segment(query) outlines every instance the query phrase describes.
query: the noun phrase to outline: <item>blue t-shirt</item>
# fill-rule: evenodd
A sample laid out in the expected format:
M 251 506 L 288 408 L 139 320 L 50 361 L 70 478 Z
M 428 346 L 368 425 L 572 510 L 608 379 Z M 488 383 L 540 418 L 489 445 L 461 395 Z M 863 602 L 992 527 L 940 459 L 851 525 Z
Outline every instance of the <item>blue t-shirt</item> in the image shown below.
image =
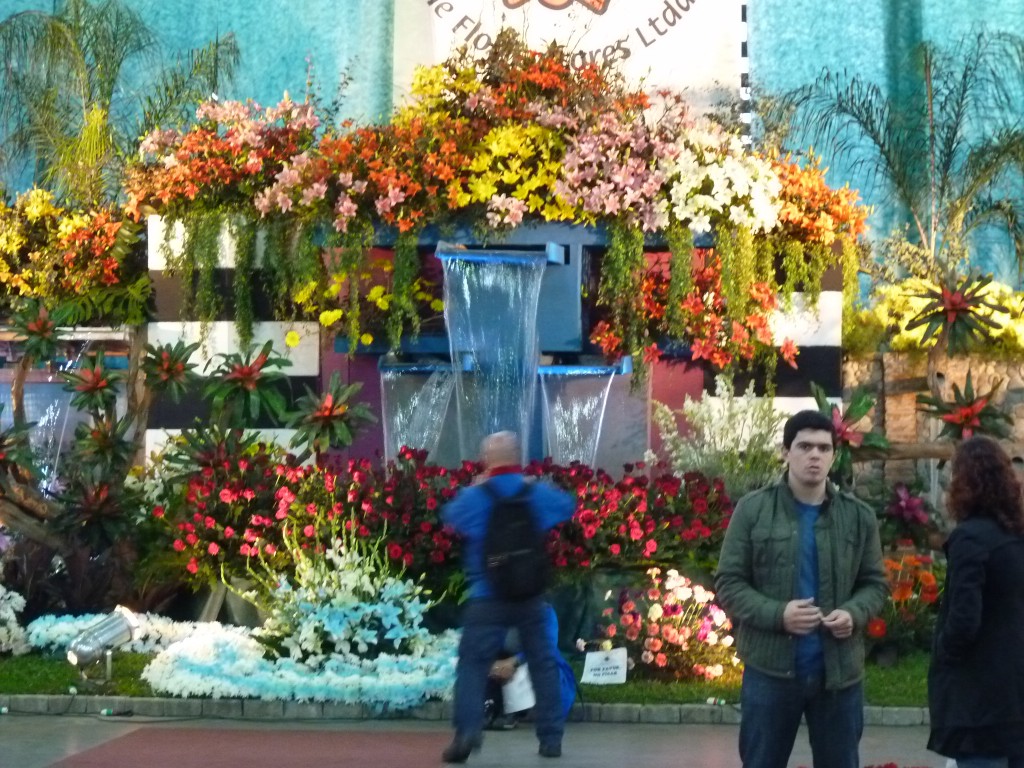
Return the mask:
M 822 505 L 811 505 L 796 501 L 796 507 L 800 541 L 799 554 L 798 599 L 813 598 L 817 605 L 819 585 L 818 554 L 815 533 L 815 527 Z M 820 674 L 824 668 L 823 647 L 820 628 L 806 635 L 797 637 L 795 665 L 797 674 L 802 676 Z
M 486 490 L 478 486 L 470 486 L 463 489 L 442 510 L 441 520 L 456 530 L 463 538 L 463 559 L 466 578 L 469 586 L 468 595 L 470 599 L 493 597 L 493 593 L 485 577 L 483 548 L 492 508 L 491 499 Z M 536 524 L 544 532 L 572 517 L 576 502 L 571 495 L 543 482 L 531 482 L 530 502 Z M 525 481 L 524 476 L 515 472 L 492 476 L 486 483 L 501 497 L 515 494 Z

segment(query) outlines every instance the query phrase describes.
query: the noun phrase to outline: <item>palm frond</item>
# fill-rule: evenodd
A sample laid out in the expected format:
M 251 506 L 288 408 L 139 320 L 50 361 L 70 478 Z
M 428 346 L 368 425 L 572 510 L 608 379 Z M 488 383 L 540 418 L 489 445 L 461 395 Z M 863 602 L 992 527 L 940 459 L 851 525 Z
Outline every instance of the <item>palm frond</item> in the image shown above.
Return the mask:
M 232 78 L 241 54 L 233 33 L 208 43 L 205 47 L 191 51 L 185 60 L 179 60 L 162 74 L 150 87 L 144 98 L 142 116 L 136 135 L 142 135 L 158 127 L 184 121 L 187 117 L 186 108 L 207 98 L 218 89 L 219 83 Z

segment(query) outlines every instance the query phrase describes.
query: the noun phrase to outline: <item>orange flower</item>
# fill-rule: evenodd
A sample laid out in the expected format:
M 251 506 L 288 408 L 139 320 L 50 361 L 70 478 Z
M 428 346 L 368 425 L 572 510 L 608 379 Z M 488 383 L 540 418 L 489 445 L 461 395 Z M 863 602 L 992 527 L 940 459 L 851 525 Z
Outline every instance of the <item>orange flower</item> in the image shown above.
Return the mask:
M 876 617 L 870 620 L 867 625 L 866 630 L 868 637 L 875 639 L 880 639 L 886 636 L 887 630 L 886 622 L 881 618 Z
M 899 580 L 892 589 L 891 599 L 895 602 L 905 602 L 913 597 L 913 582 L 906 580 Z

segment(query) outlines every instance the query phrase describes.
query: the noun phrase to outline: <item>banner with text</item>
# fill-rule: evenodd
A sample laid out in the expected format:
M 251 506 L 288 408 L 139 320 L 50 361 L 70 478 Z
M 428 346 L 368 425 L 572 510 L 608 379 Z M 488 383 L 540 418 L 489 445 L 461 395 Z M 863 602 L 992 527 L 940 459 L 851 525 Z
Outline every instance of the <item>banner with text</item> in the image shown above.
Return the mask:
M 415 65 L 440 63 L 461 46 L 483 53 L 501 28 L 509 27 L 521 33 L 532 47 L 540 49 L 555 40 L 572 52 L 572 65 L 613 62 L 634 85 L 643 84 L 646 89 L 668 88 L 686 91 L 692 104 L 701 108 L 722 100 L 737 98 L 746 64 L 741 53 L 746 33 L 742 10 L 745 0 L 396 0 L 394 55 L 395 94 L 398 101 L 406 95 Z

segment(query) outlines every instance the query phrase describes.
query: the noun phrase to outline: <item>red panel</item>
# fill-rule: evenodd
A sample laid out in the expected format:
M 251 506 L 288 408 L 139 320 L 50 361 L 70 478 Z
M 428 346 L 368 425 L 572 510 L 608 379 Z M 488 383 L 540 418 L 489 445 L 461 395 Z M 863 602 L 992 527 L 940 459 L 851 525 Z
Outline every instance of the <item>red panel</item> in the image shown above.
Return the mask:
M 694 399 L 700 399 L 703 395 L 704 372 L 702 366 L 690 361 L 669 359 L 660 361 L 653 366 L 651 372 L 651 398 L 668 406 L 675 411 L 681 408 L 687 395 Z M 661 440 L 657 429 L 652 424 L 650 442 L 653 451 L 658 454 L 661 449 Z M 683 423 L 677 415 L 677 422 L 682 429 Z

